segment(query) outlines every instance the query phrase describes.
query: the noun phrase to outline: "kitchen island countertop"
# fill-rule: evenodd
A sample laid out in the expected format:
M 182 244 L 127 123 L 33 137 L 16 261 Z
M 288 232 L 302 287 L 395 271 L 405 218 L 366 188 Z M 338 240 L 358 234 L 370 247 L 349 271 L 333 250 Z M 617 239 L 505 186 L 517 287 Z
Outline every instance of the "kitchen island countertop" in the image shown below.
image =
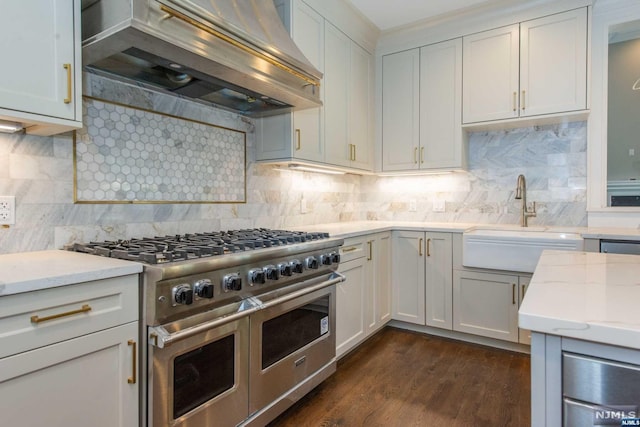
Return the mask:
M 640 260 L 637 255 L 628 255 L 582 252 L 556 251 L 543 251 L 519 311 L 519 327 L 547 334 L 636 349 L 640 349 Z
M 134 262 L 62 250 L 48 250 L 0 255 L 0 296 L 8 295 L 102 279 L 138 273 L 142 272 L 142 264 Z

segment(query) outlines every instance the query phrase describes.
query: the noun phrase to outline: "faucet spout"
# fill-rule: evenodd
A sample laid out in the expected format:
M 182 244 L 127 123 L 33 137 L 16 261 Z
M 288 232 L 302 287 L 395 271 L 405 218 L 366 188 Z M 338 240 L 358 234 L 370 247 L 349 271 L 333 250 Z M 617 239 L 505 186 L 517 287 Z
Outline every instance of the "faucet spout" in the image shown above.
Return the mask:
M 516 190 L 515 199 L 522 200 L 521 217 L 521 227 L 528 227 L 528 217 L 536 217 L 535 202 L 533 202 L 533 207 L 531 211 L 528 210 L 526 198 L 526 180 L 524 175 L 520 174 L 517 179 L 517 186 Z

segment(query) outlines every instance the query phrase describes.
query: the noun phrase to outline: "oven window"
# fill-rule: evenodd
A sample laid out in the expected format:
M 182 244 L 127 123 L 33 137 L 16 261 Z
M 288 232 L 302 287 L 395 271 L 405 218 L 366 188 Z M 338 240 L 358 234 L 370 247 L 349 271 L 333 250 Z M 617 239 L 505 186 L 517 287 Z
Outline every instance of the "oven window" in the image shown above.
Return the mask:
M 235 335 L 230 335 L 216 341 L 176 357 L 174 361 L 174 406 L 173 410 L 175 419 L 213 398 L 230 389 L 234 386 L 234 359 Z
M 329 294 L 307 304 L 287 312 L 267 321 L 262 324 L 262 369 L 264 369 L 329 332 Z

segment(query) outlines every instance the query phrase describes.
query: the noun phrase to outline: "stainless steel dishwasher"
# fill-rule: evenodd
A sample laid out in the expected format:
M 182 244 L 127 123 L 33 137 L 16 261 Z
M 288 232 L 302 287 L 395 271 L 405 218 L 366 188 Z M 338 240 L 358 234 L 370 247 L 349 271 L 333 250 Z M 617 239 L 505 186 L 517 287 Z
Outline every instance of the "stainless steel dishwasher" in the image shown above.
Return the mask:
M 636 418 L 640 416 L 638 412 L 640 404 L 640 366 L 588 356 L 569 353 L 564 353 L 562 358 L 563 368 L 563 427 L 579 427 L 603 425 L 621 425 L 621 420 L 625 418 Z
M 604 239 L 600 241 L 600 252 L 605 253 L 630 254 L 636 255 L 640 255 L 640 241 L 626 240 L 612 240 Z

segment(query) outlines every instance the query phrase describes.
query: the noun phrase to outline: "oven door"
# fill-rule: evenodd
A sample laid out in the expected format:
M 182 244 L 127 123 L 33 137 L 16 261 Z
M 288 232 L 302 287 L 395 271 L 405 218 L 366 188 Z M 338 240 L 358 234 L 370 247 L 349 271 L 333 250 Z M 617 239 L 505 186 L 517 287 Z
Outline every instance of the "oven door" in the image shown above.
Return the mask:
M 335 285 L 331 285 L 296 298 L 272 306 L 267 303 L 268 307 L 251 315 L 250 320 L 251 339 L 249 412 L 252 414 L 274 402 L 285 393 L 330 363 L 335 363 Z
M 149 413 L 152 417 L 152 422 L 148 424 L 157 427 L 178 426 L 182 427 L 199 426 L 234 426 L 248 417 L 248 370 L 249 318 L 247 316 L 176 342 L 170 346 L 162 348 L 150 347 L 150 354 L 152 363 L 149 390 L 153 397 L 150 401 Z

